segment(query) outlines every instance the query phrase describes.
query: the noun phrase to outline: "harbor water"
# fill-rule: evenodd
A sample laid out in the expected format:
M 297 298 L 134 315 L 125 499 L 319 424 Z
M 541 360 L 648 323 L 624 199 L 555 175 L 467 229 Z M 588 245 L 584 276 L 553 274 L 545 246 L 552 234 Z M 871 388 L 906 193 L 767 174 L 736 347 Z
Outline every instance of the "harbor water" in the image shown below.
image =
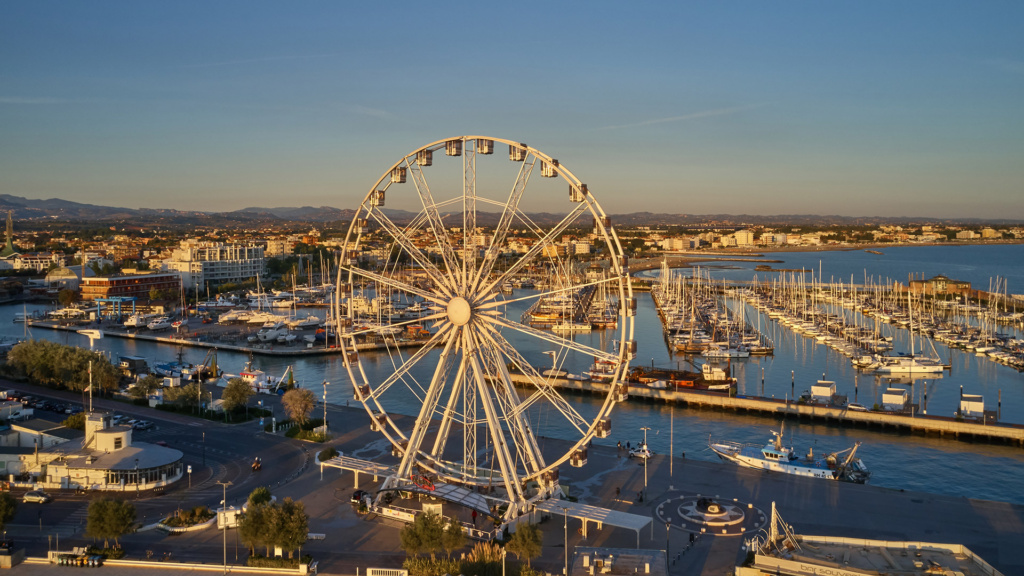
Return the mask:
M 823 375 L 852 401 L 869 406 L 879 401 L 883 389 L 893 385 L 908 389 L 913 400 L 929 413 L 950 416 L 958 408 L 959 392 L 984 395 L 987 410 L 999 410 L 1001 422 L 1024 423 L 1024 374 L 961 350 L 951 350 L 936 344 L 937 352 L 952 365 L 942 376 L 897 385 L 870 374 L 858 374 L 847 359 L 815 341 L 788 331 L 765 317 L 760 324 L 775 344 L 775 356 L 735 360 L 731 365 L 741 395 L 783 398 L 802 393 Z M 1018 489 L 1024 473 L 1024 448 L 827 425 L 821 422 L 786 422 L 786 440 L 800 452 L 829 453 L 862 442 L 858 455 L 872 471 L 871 484 L 893 489 L 907 489 L 1024 504 L 1024 494 Z M 764 255 L 779 269 L 812 269 L 828 280 L 863 283 L 864 279 L 906 281 L 911 272 L 927 278 L 941 273 L 985 290 L 997 275 L 1007 281 L 1010 293 L 1024 291 L 1024 245 L 886 248 L 881 256 L 864 252 L 789 252 Z M 612 436 L 594 440 L 595 444 L 635 443 L 643 438 L 642 427 L 649 426 L 648 441 L 655 453 L 685 454 L 686 459 L 718 460 L 707 447 L 709 439 L 764 443 L 781 422 L 763 416 L 687 408 L 631 400 L 617 405 L 612 413 Z M 326 379 L 328 403 L 355 405 L 341 357 L 333 355 L 295 357 L 256 356 L 253 365 L 277 376 L 292 365 L 299 384 L 320 392 Z M 635 339 L 639 349 L 634 364 L 695 370 L 693 358 L 675 354 L 668 347 L 650 294 L 639 293 Z M 115 362 L 119 355 L 143 356 L 152 364 L 173 359 L 180 353 L 187 362 L 201 362 L 207 350 L 110 337 L 95 341 L 96 349 L 106 351 Z M 12 319 L 24 306 L 0 306 L 0 336 L 10 339 L 30 336 L 88 348 L 89 340 L 78 333 L 34 328 L 30 332 Z M 538 368 L 551 367 L 550 344 L 518 334 L 506 335 L 520 353 Z M 771 279 L 771 273 L 753 271 L 758 262 L 737 262 L 709 268 L 712 278 L 731 280 Z M 533 429 L 543 437 L 560 438 L 567 433 L 564 422 L 541 407 L 530 414 Z M 361 353 L 364 369 L 382 379 L 395 370 L 391 356 L 383 353 Z M 238 373 L 250 357 L 244 353 L 219 351 L 219 366 L 228 373 Z M 612 349 L 613 332 L 596 330 L 573 338 L 595 348 Z M 556 361 L 562 369 L 578 374 L 589 367 L 591 358 L 571 353 Z M 419 409 L 413 394 L 397 395 L 388 410 L 413 415 Z M 601 398 L 571 394 L 570 400 L 582 416 L 595 413 Z M 429 381 L 429 372 L 436 364 L 436 351 L 414 374 L 420 382 Z M 908 332 L 898 329 L 894 334 L 898 351 L 907 346 Z M 518 319 L 525 303 L 510 304 L 505 317 Z M 756 311 L 747 307 L 747 321 L 757 325 Z M 29 305 L 26 311 L 47 310 L 45 306 Z

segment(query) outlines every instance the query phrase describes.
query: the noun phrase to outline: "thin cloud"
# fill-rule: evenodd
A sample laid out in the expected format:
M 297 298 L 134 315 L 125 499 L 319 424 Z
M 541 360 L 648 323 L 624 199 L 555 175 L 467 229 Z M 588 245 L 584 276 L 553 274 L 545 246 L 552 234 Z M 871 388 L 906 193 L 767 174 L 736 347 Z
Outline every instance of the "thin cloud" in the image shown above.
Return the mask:
M 0 104 L 34 105 L 43 105 L 65 103 L 69 101 L 56 98 L 48 97 L 0 97 Z
M 243 59 L 181 65 L 180 68 L 199 68 L 222 67 L 251 64 L 260 63 L 288 61 L 323 58 L 327 58 L 337 56 L 336 54 L 313 54 L 311 55 L 272 56 L 247 59 Z
M 357 114 L 363 115 L 385 120 L 397 119 L 395 115 L 385 110 L 356 105 L 351 107 L 351 111 Z
M 654 119 L 628 124 L 614 125 L 597 128 L 596 130 L 610 130 L 639 127 L 677 122 L 710 117 L 731 115 L 737 113 L 762 107 L 768 105 L 763 103 L 752 105 L 708 110 L 694 113 L 677 116 Z

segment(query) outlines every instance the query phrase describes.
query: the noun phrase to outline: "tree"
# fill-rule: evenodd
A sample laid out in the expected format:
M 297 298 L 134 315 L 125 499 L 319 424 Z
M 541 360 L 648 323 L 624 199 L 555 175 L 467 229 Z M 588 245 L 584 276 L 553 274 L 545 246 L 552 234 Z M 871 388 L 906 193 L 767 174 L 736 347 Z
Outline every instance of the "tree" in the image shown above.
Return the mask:
M 285 411 L 291 419 L 297 422 L 301 425 L 305 423 L 316 404 L 316 397 L 312 391 L 304 388 L 296 388 L 286 392 L 282 398 L 282 403 Z
M 77 291 L 69 289 L 63 289 L 58 292 L 58 302 L 65 307 L 69 306 L 79 301 L 80 297 L 79 293 Z
M 268 557 L 271 546 L 276 546 L 289 550 L 289 557 L 293 557 L 293 551 L 300 548 L 308 536 L 308 517 L 301 502 L 296 502 L 289 498 L 280 503 L 269 502 L 269 490 L 257 488 L 250 495 L 250 500 L 245 513 L 241 515 L 238 528 L 240 537 L 253 554 L 257 546 L 266 547 Z
M 202 401 L 207 402 L 212 398 L 212 394 L 208 391 L 201 389 L 200 383 L 192 382 L 185 386 L 177 388 L 167 388 L 164 392 L 164 397 L 165 401 L 175 403 L 181 406 L 189 408 L 195 408 L 200 406 L 200 394 L 202 397 Z
M 8 492 L 0 493 L 0 530 L 4 530 L 7 523 L 13 519 L 17 506 L 17 501 Z
M 420 513 L 415 516 L 414 522 L 403 527 L 400 533 L 400 546 L 408 554 L 417 555 L 428 552 L 433 560 L 435 553 L 443 548 L 444 520 L 438 515 L 431 513 Z
M 303 503 L 294 501 L 290 498 L 285 498 L 280 505 L 280 514 L 277 526 L 277 533 L 274 539 L 274 544 L 289 552 L 289 558 L 293 557 L 292 552 L 300 548 L 308 537 L 308 516 L 305 512 Z
M 90 384 L 89 366 L 92 362 L 92 383 L 95 389 L 106 391 L 116 389 L 120 380 L 120 373 L 105 357 L 92 351 L 43 340 L 18 343 L 8 354 L 8 365 L 18 370 L 34 383 L 51 387 L 79 391 L 83 390 Z
M 441 545 L 450 559 L 452 552 L 466 545 L 466 538 L 464 533 L 460 524 L 454 520 L 449 521 L 442 534 Z
M 254 554 L 257 546 L 269 546 L 267 538 L 267 531 L 270 524 L 270 520 L 269 503 L 253 505 L 248 506 L 245 512 L 239 517 L 238 532 L 239 536 L 242 541 L 249 549 L 251 554 Z
M 256 506 L 264 504 L 269 504 L 272 500 L 272 496 L 268 487 L 260 486 L 253 490 L 248 497 L 248 506 Z
M 225 411 L 231 411 L 238 407 L 247 405 L 251 396 L 255 393 L 250 385 L 244 380 L 240 378 L 231 378 L 228 382 L 222 394 L 223 407 Z
M 135 399 L 144 399 L 161 388 L 163 383 L 160 377 L 150 374 L 142 378 L 133 386 L 129 390 L 129 396 Z
M 84 431 L 85 429 L 85 413 L 77 413 L 69 416 L 64 420 L 63 420 L 61 424 L 66 427 L 72 429 Z
M 525 558 L 529 567 L 532 559 L 541 555 L 542 533 L 539 527 L 535 524 L 519 524 L 511 539 L 506 545 L 507 550 L 516 555 L 517 559 L 521 560 Z
M 131 531 L 134 527 L 136 515 L 136 510 L 133 503 L 122 500 L 101 498 L 93 501 L 89 504 L 86 528 L 86 534 L 91 537 L 104 539 L 104 547 L 107 547 L 109 538 L 115 540 L 115 546 L 119 546 L 117 538 Z

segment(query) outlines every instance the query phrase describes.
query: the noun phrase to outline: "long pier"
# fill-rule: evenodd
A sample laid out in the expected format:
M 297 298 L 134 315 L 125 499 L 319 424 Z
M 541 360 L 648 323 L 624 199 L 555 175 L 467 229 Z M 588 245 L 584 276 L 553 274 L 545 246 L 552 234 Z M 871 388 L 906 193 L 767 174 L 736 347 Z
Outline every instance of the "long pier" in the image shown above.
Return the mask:
M 849 409 L 799 403 L 794 401 L 750 396 L 731 396 L 725 392 L 655 389 L 631 383 L 628 392 L 630 399 L 641 399 L 654 402 L 674 403 L 694 408 L 730 411 L 738 413 L 754 413 L 774 417 L 815 420 L 834 425 L 858 426 L 891 431 L 907 431 L 956 439 L 1010 444 L 1024 448 L 1024 426 L 1015 424 L 977 422 L 937 416 L 873 411 L 854 411 Z M 547 382 L 555 388 L 605 396 L 609 391 L 609 384 L 561 378 L 548 378 Z M 513 382 L 519 386 L 532 386 L 532 382 L 524 375 L 511 374 Z

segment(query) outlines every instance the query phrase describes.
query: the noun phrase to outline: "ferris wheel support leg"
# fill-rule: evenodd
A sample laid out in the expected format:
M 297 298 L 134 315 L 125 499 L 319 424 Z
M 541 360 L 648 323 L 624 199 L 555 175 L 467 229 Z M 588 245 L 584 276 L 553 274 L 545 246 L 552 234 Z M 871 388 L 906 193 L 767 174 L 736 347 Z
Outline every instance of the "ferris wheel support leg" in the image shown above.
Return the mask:
M 396 473 L 397 478 L 409 478 L 412 473 L 412 469 L 415 462 L 415 455 L 419 453 L 420 446 L 431 423 L 432 412 L 444 384 L 440 377 L 444 372 L 444 367 L 447 360 L 453 351 L 454 344 L 458 339 L 457 335 L 453 335 L 448 341 L 442 353 L 425 398 L 412 432 L 409 438 L 409 444 Z
M 469 357 L 481 403 L 483 407 L 491 436 L 494 451 L 498 461 L 509 497 L 510 503 L 506 516 L 518 512 L 524 501 L 523 488 L 520 484 L 513 460 L 509 452 L 495 408 L 487 389 L 487 383 L 484 379 L 479 354 L 478 343 L 467 333 L 465 337 L 466 350 Z

